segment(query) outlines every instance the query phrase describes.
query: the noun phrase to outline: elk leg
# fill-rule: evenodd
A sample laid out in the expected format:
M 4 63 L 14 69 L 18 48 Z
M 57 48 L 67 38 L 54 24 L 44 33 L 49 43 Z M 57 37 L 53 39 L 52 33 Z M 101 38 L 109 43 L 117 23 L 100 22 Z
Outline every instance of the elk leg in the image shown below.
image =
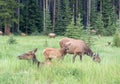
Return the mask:
M 60 58 L 57 58 L 57 61 L 60 61 Z
M 38 69 L 41 63 L 38 61 L 37 65 Z
M 49 58 L 49 61 L 53 60 L 51 59 L 53 58 Z
M 66 56 L 62 56 L 61 59 L 64 60 L 64 57 Z
M 80 59 L 82 62 L 82 55 L 80 55 Z
M 33 64 L 35 64 L 37 59 L 35 58 L 31 59 L 33 60 Z
M 75 59 L 77 55 L 75 54 L 73 57 L 73 64 L 75 61 Z

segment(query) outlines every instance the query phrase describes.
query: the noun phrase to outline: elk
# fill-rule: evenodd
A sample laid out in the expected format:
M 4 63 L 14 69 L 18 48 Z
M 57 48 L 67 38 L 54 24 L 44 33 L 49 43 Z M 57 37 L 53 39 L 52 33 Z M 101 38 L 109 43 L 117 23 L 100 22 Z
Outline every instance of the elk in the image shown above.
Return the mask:
M 75 40 L 71 38 L 64 38 L 60 40 L 59 44 L 61 48 L 64 48 L 66 43 L 70 41 L 71 40 Z M 64 53 L 67 54 L 67 52 Z
M 37 60 L 35 53 L 36 53 L 37 49 L 38 48 L 35 49 L 28 52 L 18 56 L 19 59 L 28 60 L 32 60 L 33 62 L 33 64 L 37 64 L 38 68 L 41 62 Z
M 26 34 L 25 33 L 21 33 L 21 36 L 26 36 Z
M 4 32 L 0 31 L 0 35 L 4 34 L 2 33 Z
M 93 58 L 93 61 L 98 62 L 102 61 L 101 60 L 98 54 L 93 53 L 93 52 L 87 45 L 84 41 L 70 38 L 64 38 L 60 40 L 59 44 L 61 48 L 65 48 L 66 49 L 66 53 L 73 54 L 74 54 L 73 57 L 73 62 L 75 62 L 75 59 L 78 54 L 80 57 L 81 62 L 82 60 L 82 56 L 85 54 Z
M 48 34 L 49 38 L 55 38 L 56 36 L 56 34 L 54 33 L 50 33 Z
M 43 52 L 45 59 L 44 63 L 45 62 L 50 61 L 54 58 L 57 58 L 55 59 L 60 60 L 65 54 L 65 48 L 55 49 L 57 48 L 45 48 Z
M 92 28 L 91 33 L 95 33 L 94 34 L 97 32 L 95 31 L 97 30 L 93 29 Z

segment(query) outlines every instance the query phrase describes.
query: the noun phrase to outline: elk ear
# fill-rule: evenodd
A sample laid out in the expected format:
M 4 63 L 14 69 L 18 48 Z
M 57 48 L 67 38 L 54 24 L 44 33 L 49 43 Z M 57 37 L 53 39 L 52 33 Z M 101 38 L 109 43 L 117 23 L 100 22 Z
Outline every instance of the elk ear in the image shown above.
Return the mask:
M 93 57 L 97 56 L 96 55 L 96 53 L 93 53 Z
M 32 52 L 32 53 L 36 53 L 37 49 L 36 47 Z

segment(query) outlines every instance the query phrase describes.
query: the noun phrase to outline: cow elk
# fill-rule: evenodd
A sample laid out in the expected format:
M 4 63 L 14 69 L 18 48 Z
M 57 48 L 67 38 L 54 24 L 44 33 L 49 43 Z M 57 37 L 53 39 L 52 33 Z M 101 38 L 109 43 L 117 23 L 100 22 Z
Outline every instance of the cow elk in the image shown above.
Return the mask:
M 93 58 L 93 61 L 98 62 L 102 61 L 101 60 L 98 54 L 93 53 L 92 51 L 87 45 L 84 41 L 70 38 L 64 38 L 60 40 L 59 44 L 61 48 L 65 48 L 66 49 L 66 53 L 73 54 L 73 62 L 75 62 L 75 59 L 78 54 L 80 57 L 81 62 L 82 60 L 82 56 L 85 54 Z

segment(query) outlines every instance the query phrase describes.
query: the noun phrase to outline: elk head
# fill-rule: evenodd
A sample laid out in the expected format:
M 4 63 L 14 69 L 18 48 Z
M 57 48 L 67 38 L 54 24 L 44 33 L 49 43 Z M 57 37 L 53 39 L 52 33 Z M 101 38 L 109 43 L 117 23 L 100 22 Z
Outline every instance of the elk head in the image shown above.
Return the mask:
M 18 56 L 19 59 L 30 60 L 37 57 L 36 56 L 35 54 L 37 50 L 37 48 L 33 50 L 23 54 Z
M 93 61 L 100 63 L 101 61 L 100 56 L 99 58 L 99 54 L 95 54 L 94 52 L 93 57 Z
M 37 59 L 35 54 L 37 50 L 37 48 L 33 50 L 23 54 L 18 56 L 19 59 L 28 60 L 32 60 L 34 64 L 35 62 L 39 68 L 40 63 Z

